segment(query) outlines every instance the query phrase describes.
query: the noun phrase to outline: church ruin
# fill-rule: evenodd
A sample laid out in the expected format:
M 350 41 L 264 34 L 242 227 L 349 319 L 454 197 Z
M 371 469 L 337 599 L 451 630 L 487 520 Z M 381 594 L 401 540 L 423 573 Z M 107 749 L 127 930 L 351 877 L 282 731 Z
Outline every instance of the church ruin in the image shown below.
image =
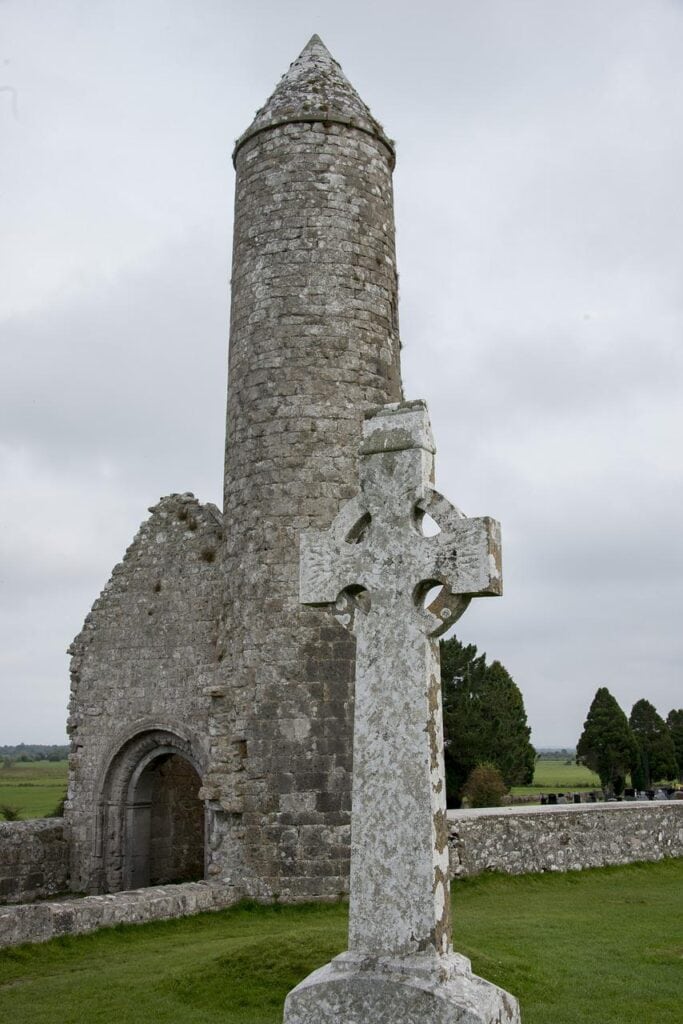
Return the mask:
M 228 879 L 244 893 L 289 899 L 332 896 L 348 891 L 351 738 L 355 651 L 353 638 L 324 610 L 299 605 L 299 539 L 302 528 L 326 529 L 356 489 L 358 447 L 365 410 L 401 399 L 392 181 L 395 148 L 318 37 L 313 37 L 234 147 L 236 175 L 224 505 L 223 512 L 186 494 L 171 494 L 154 506 L 72 643 L 70 729 L 72 748 L 65 822 L 71 853 L 71 887 L 89 893 L 203 878 Z

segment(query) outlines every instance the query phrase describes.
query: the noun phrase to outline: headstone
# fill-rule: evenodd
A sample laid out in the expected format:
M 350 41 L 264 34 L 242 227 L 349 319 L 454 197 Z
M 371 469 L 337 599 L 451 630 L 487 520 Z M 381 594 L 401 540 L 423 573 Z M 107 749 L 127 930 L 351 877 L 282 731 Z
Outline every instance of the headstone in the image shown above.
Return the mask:
M 330 607 L 338 619 L 356 634 L 357 646 L 353 766 L 352 833 L 348 951 L 305 979 L 287 996 L 285 1024 L 453 1024 L 516 1024 L 519 1020 L 518 1002 L 504 991 L 472 974 L 470 961 L 452 951 L 440 674 L 437 637 L 460 616 L 473 596 L 498 595 L 501 591 L 498 523 L 490 519 L 468 519 L 432 488 L 434 447 L 425 403 L 412 402 L 387 406 L 366 418 L 360 450 L 360 495 L 344 507 L 328 531 L 307 531 L 301 541 L 301 602 Z M 438 535 L 424 536 L 420 524 L 426 513 L 442 528 Z M 425 599 L 436 586 L 442 589 L 425 607 Z

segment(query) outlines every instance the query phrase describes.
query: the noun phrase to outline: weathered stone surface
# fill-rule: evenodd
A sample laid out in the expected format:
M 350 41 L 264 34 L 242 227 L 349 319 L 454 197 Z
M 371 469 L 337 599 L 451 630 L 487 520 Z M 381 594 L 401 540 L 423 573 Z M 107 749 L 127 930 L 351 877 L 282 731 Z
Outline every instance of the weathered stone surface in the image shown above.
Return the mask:
M 573 870 L 683 856 L 683 803 L 645 803 L 449 812 L 449 849 L 452 874 L 461 878 L 491 869 L 513 874 Z M 233 886 L 213 882 L 208 893 L 199 885 L 166 886 L 141 891 L 141 900 L 134 899 L 140 891 L 112 896 L 7 907 L 0 911 L 0 945 L 40 941 L 62 933 L 76 903 L 84 908 L 81 915 L 89 931 L 118 920 L 118 914 L 128 914 L 127 923 L 146 919 L 140 908 L 151 906 L 156 920 L 212 908 L 206 903 L 216 899 L 216 908 L 233 903 L 239 895 Z M 42 819 L 28 822 L 0 823 L 0 861 L 3 876 L 16 893 L 16 899 L 29 900 L 66 890 L 67 852 L 60 819 Z M 40 871 L 49 881 L 40 893 L 26 886 L 26 879 Z M 38 836 L 42 845 L 48 835 L 54 858 L 33 840 Z M 44 870 L 53 861 L 54 872 Z
M 349 951 L 306 979 L 286 997 L 285 1024 L 362 1024 L 371 1021 L 445 1022 L 456 1019 L 489 1024 L 519 1021 L 517 1000 L 472 974 L 469 962 L 452 954 L 439 652 L 436 638 L 464 611 L 471 597 L 500 594 L 501 580 L 498 524 L 489 519 L 469 520 L 432 489 L 434 447 L 424 402 L 388 405 L 366 418 L 361 448 L 359 497 L 342 508 L 328 531 L 304 531 L 301 543 L 301 602 L 329 606 L 357 637 L 356 688 L 353 746 L 352 834 Z M 419 528 L 425 510 L 438 507 L 439 535 L 426 537 Z M 441 592 L 425 607 L 425 598 L 436 584 Z
M 436 637 L 453 623 L 473 595 L 500 593 L 499 529 L 492 520 L 468 520 L 432 489 L 434 445 L 423 401 L 386 406 L 365 420 L 360 463 L 360 495 L 343 508 L 328 531 L 303 533 L 301 547 L 301 600 L 309 604 L 333 605 L 357 636 L 357 672 L 354 730 L 354 770 L 349 947 L 377 955 L 417 952 L 429 948 L 444 953 L 450 948 L 441 695 Z M 437 507 L 441 534 L 425 537 L 418 526 L 425 509 Z M 427 610 L 421 606 L 425 595 L 437 583 L 445 590 Z
M 520 1019 L 517 1001 L 502 989 L 472 974 L 470 960 L 458 954 L 440 956 L 421 954 L 398 958 L 370 957 L 346 952 L 308 977 L 286 997 L 285 1024 L 349 1024 L 353 1022 L 379 1024 L 504 1024 L 519 1024 Z
M 62 818 L 47 818 L 26 821 L 0 822 L 0 903 L 19 903 L 50 896 L 67 890 L 69 861 L 67 844 L 64 834 L 64 824 Z
M 451 872 L 454 877 L 466 877 L 488 870 L 514 874 L 576 870 L 683 856 L 683 804 L 646 802 L 528 808 L 449 811 L 449 843 Z
M 186 494 L 161 499 L 94 606 L 72 648 L 71 757 L 66 823 L 72 850 L 72 886 L 90 892 L 122 889 L 172 870 L 162 839 L 180 831 L 161 811 L 186 804 L 187 793 L 177 790 L 158 801 L 150 773 L 161 783 L 163 758 L 182 758 L 199 774 L 206 821 L 205 875 L 238 879 L 253 895 L 279 894 L 282 899 L 337 895 L 348 886 L 354 639 L 315 609 L 301 609 L 298 600 L 298 534 L 303 526 L 327 526 L 353 489 L 363 410 L 401 397 L 392 185 L 393 146 L 322 43 L 314 36 L 235 147 L 236 182 L 224 515 Z
M 203 780 L 208 766 L 210 698 L 203 692 L 215 674 L 217 628 L 222 592 L 220 567 L 223 541 L 223 518 L 213 505 L 201 505 L 191 494 L 164 497 L 153 509 L 87 617 L 83 630 L 70 647 L 72 688 L 69 723 L 72 747 L 65 819 L 71 850 L 71 886 L 78 891 L 114 891 L 134 885 L 134 816 L 144 813 L 136 789 L 144 771 L 174 755 L 187 761 Z
M 198 882 L 138 889 L 134 891 L 29 904 L 0 908 L 0 948 L 30 942 L 44 942 L 61 935 L 86 933 L 120 924 L 137 924 L 192 915 L 200 912 L 224 909 L 236 903 L 241 895 L 232 887 L 223 883 Z
M 299 530 L 330 525 L 341 504 L 354 493 L 358 447 L 364 409 L 401 398 L 392 182 L 393 153 L 382 132 L 322 44 L 314 38 L 288 72 L 235 150 L 236 184 L 225 484 L 225 612 L 220 629 L 224 698 L 215 699 L 212 710 L 211 764 L 207 786 L 223 840 L 217 853 L 231 877 L 258 896 L 276 892 L 284 899 L 332 895 L 348 890 L 348 876 L 354 640 L 319 610 L 301 607 L 298 600 Z
M 266 104 L 257 113 L 253 122 L 236 143 L 236 152 L 253 135 L 278 125 L 309 122 L 329 125 L 335 123 L 355 128 L 383 141 L 393 158 L 393 144 L 385 135 L 384 131 L 344 75 L 340 66 L 331 55 L 318 36 L 314 35 L 280 82 Z

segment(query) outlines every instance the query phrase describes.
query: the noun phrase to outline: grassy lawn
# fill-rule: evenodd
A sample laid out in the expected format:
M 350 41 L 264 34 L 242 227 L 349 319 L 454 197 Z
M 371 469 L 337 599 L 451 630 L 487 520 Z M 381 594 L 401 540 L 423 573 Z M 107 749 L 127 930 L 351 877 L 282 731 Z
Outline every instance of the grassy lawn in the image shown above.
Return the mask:
M 92 936 L 62 938 L 45 945 L 0 952 L 0 1020 L 20 1024 L 111 1024 L 274 1024 L 280 1022 L 285 994 L 299 979 L 343 949 L 346 943 L 346 907 L 342 904 L 291 907 L 246 906 L 183 920 L 103 931 Z M 572 873 L 509 877 L 491 874 L 453 885 L 456 948 L 472 958 L 474 970 L 508 989 L 519 997 L 525 1024 L 679 1024 L 683 955 L 683 860 Z
M 0 805 L 8 805 L 18 808 L 22 819 L 42 817 L 51 814 L 66 792 L 67 778 L 67 762 L 35 761 L 37 762 L 16 762 L 10 767 L 5 769 L 0 762 Z

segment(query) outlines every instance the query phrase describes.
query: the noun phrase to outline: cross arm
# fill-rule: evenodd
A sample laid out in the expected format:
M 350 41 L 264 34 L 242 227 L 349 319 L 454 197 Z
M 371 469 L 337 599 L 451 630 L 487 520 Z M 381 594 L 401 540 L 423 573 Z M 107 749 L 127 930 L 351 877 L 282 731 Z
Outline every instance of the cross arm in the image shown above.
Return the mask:
M 498 596 L 502 594 L 502 581 L 500 524 L 490 517 L 467 518 L 463 517 L 456 520 L 448 531 L 442 531 L 437 538 L 435 568 L 442 581 L 455 593 L 472 597 L 489 596 Z
M 416 569 L 422 580 L 416 593 L 416 603 L 422 610 L 423 627 L 430 636 L 437 637 L 450 628 L 465 611 L 473 597 L 501 595 L 502 589 L 500 523 L 489 517 L 469 518 L 437 491 L 432 490 L 424 501 L 419 504 L 417 511 L 429 514 L 442 530 L 437 536 L 428 538 L 427 557 Z M 437 584 L 442 584 L 441 591 L 424 609 L 421 602 L 429 589 Z
M 362 569 L 355 543 L 355 533 L 369 516 L 358 497 L 344 504 L 329 530 L 306 530 L 300 536 L 300 600 L 304 605 L 333 605 L 341 592 L 358 583 L 358 576 Z

